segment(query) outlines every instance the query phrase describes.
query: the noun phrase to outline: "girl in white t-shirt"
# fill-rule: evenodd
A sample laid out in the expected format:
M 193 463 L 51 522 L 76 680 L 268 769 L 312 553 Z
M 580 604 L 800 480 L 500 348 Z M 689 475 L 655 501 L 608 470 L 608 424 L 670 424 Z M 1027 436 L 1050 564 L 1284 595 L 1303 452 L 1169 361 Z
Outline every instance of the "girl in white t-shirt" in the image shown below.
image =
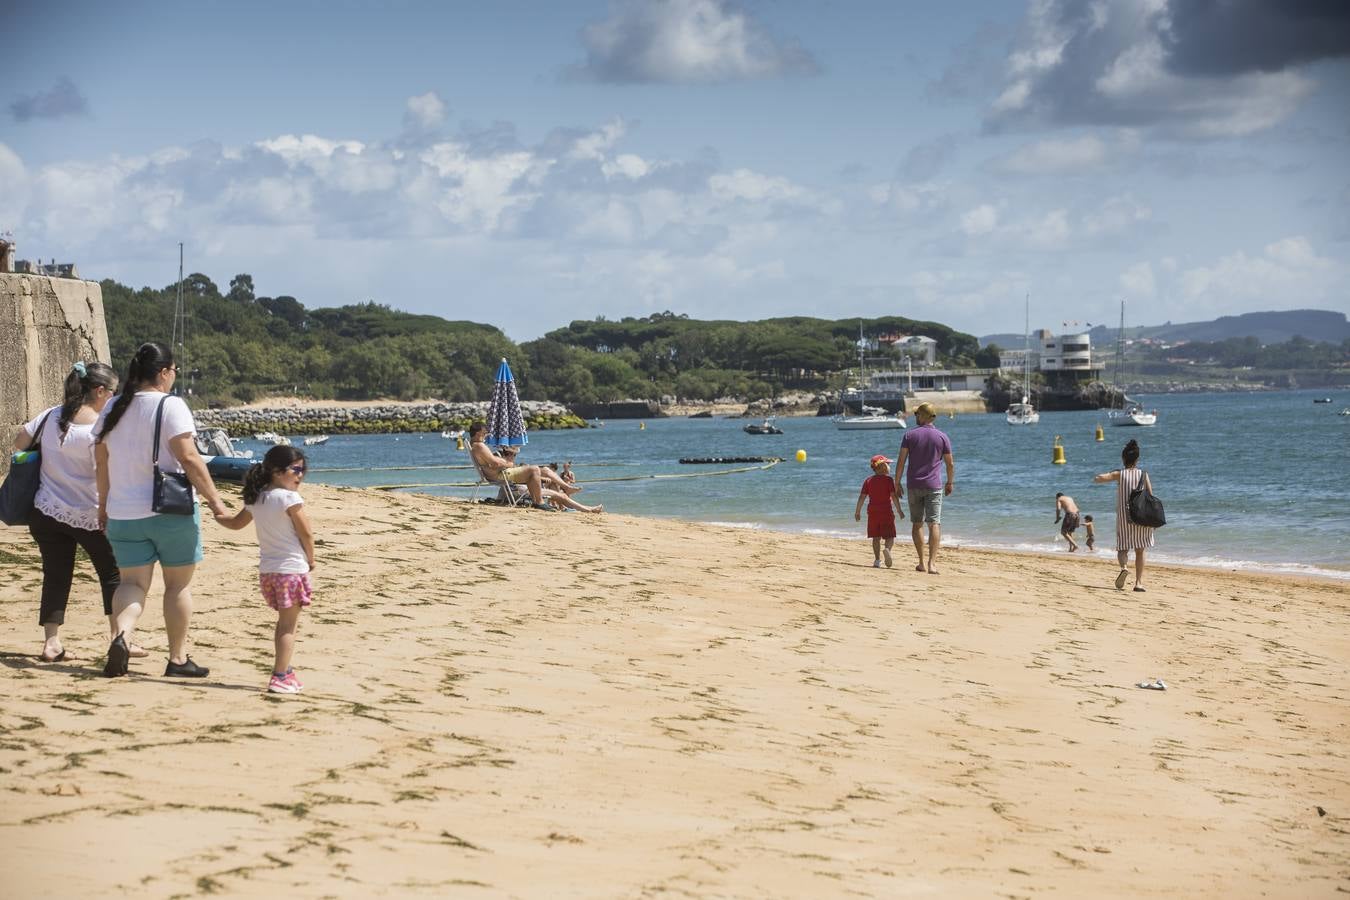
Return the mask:
M 275 446 L 247 472 L 243 488 L 244 509 L 233 516 L 216 516 L 216 520 L 225 527 L 236 530 L 255 522 L 260 548 L 259 580 L 263 598 L 278 614 L 275 636 L 275 660 L 267 691 L 288 694 L 300 693 L 303 686 L 290 665 L 300 610 L 311 605 L 312 587 L 310 574 L 315 565 L 313 534 L 298 489 L 306 471 L 306 456 L 293 446 Z

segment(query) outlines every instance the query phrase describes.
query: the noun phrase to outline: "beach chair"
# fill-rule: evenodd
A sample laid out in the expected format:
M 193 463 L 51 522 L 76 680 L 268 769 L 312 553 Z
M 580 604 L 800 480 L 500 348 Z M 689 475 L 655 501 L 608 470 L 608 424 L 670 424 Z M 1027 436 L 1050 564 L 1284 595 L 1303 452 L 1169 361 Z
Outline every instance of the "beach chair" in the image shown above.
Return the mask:
M 521 490 L 516 490 L 517 486 L 513 484 L 503 476 L 491 477 L 483 471 L 476 458 L 471 457 L 477 477 L 472 498 L 477 503 L 479 489 L 485 485 L 496 485 L 499 489 L 499 499 L 513 507 L 522 506 L 529 506 L 531 502 L 528 490 L 521 486 Z

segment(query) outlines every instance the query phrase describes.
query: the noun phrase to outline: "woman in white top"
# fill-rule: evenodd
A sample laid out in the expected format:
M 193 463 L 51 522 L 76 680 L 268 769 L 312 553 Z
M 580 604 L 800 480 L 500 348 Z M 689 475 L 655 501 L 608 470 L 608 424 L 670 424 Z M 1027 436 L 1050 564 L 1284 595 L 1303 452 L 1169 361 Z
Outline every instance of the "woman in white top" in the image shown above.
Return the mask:
M 93 424 L 117 388 L 117 376 L 112 368 L 100 362 L 76 362 L 65 380 L 63 404 L 46 410 L 24 425 L 13 442 L 14 450 L 40 449 L 39 486 L 27 526 L 42 555 L 43 579 L 39 620 L 46 634 L 41 661 L 58 663 L 67 657 L 58 631 L 64 622 L 72 583 L 77 548 L 83 548 L 93 564 L 102 588 L 104 612 L 112 625 L 112 599 L 119 582 L 119 573 L 110 545 L 99 524 L 92 433 Z
M 100 515 L 122 575 L 114 600 L 115 634 L 103 673 L 111 678 L 127 674 L 134 629 L 143 609 L 156 562 L 160 563 L 164 585 L 164 618 L 170 648 L 166 677 L 203 677 L 209 672 L 185 655 L 191 604 L 189 584 L 202 555 L 199 508 L 191 515 L 157 514 L 153 508 L 155 455 L 160 471 L 184 473 L 216 515 L 226 512 L 194 443 L 195 424 L 185 401 L 168 393 L 176 382 L 177 371 L 170 349 L 154 342 L 142 344 L 135 353 L 121 392 L 104 410 L 94 428 Z M 155 445 L 157 419 L 160 423 L 158 449 Z

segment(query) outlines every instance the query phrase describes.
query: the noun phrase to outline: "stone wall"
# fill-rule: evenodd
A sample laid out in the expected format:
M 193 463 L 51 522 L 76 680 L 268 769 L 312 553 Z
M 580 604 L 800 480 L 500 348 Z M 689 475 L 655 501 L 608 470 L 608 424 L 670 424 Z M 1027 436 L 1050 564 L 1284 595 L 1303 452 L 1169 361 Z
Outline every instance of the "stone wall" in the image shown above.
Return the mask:
M 0 273 L 0 438 L 4 452 L 0 454 L 0 477 L 9 467 L 9 450 L 17 429 L 38 412 L 61 401 L 63 383 L 72 363 L 78 360 L 110 362 L 108 340 L 100 285 L 96 282 L 14 273 Z
M 345 407 L 329 405 L 265 408 L 245 408 L 192 411 L 199 428 L 222 428 L 233 438 L 240 438 L 267 431 L 289 436 L 328 434 L 370 434 L 432 432 L 448 429 L 465 429 L 475 421 L 486 419 L 488 403 L 484 402 L 436 403 L 395 403 Z M 545 401 L 521 401 L 522 414 L 530 430 L 586 427 L 586 423 L 559 404 Z

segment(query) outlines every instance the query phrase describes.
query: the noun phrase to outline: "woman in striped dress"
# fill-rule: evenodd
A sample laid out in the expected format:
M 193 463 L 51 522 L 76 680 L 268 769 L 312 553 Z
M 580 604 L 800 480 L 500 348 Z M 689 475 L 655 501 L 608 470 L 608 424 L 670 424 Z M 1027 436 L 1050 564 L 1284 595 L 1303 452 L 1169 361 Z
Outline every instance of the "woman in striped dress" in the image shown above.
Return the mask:
M 1135 592 L 1146 592 L 1143 583 L 1145 563 L 1145 549 L 1154 546 L 1154 528 L 1136 524 L 1130 521 L 1128 513 L 1129 495 L 1143 483 L 1152 493 L 1153 487 L 1148 475 L 1136 467 L 1141 452 L 1137 441 L 1131 438 L 1122 450 L 1122 469 L 1100 474 L 1094 477 L 1094 483 L 1117 482 L 1116 515 L 1116 546 L 1120 571 L 1115 580 L 1116 589 L 1122 590 L 1128 578 L 1128 553 L 1133 549 L 1135 556 Z

